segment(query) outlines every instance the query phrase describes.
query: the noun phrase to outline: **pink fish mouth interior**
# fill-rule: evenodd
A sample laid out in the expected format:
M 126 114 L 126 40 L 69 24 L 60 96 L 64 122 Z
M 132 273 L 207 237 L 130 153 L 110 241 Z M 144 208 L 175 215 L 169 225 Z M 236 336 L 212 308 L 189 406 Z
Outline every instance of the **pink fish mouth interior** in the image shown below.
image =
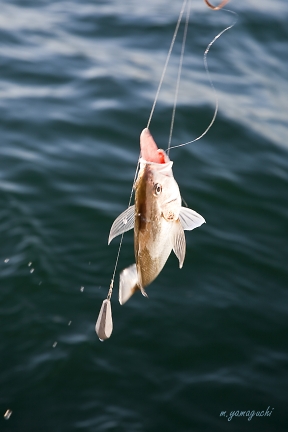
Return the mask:
M 158 148 L 148 128 L 145 128 L 142 132 L 140 136 L 140 142 L 141 154 L 142 158 L 148 162 L 152 162 L 162 164 L 169 162 L 169 158 L 163 150 L 159 149 Z

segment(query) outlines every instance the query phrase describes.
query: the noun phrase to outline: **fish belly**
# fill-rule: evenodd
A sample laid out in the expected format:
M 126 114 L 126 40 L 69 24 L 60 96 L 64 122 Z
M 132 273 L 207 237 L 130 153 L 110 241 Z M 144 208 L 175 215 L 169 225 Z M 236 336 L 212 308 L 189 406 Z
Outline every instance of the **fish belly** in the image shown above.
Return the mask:
M 163 217 L 158 223 L 152 221 L 146 224 L 144 231 L 140 231 L 138 237 L 138 242 L 135 246 L 135 256 L 140 288 L 143 288 L 151 283 L 159 274 L 163 268 L 172 250 L 171 233 L 171 224 L 174 222 L 167 222 Z

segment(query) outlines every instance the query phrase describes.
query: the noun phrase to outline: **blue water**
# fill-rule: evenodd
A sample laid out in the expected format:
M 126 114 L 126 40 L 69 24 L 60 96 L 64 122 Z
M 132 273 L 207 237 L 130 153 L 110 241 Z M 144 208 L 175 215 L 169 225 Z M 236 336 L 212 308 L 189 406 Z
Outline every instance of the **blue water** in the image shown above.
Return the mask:
M 217 40 L 208 53 L 209 70 L 219 99 L 219 111 L 214 125 L 202 139 L 188 146 L 171 150 L 175 176 L 186 204 L 204 216 L 208 224 L 186 234 L 187 250 L 183 269 L 179 270 L 176 257 L 171 255 L 163 271 L 148 289 L 149 300 L 137 294 L 122 307 L 117 301 L 118 270 L 112 300 L 114 329 L 110 340 L 101 343 L 93 330 L 102 301 L 106 297 L 114 267 L 119 239 L 107 245 L 108 232 L 113 221 L 127 206 L 139 153 L 139 135 L 147 122 L 182 2 L 96 0 L 20 1 L 2 0 L 0 15 L 0 239 L 0 306 L 1 328 L 0 361 L 0 430 L 15 432 L 118 431 L 129 432 L 244 431 L 287 431 L 288 375 L 287 333 L 288 329 L 288 223 L 288 111 L 287 0 L 230 2 L 228 8 L 238 13 L 237 24 Z M 193 0 L 172 144 L 176 145 L 198 137 L 209 126 L 215 107 L 215 97 L 203 65 L 203 53 L 211 40 L 234 21 L 234 15 L 226 11 L 212 12 L 201 0 Z M 160 147 L 167 147 L 183 28 L 181 27 L 151 124 L 151 131 Z M 133 232 L 125 235 L 118 267 L 119 271 L 133 262 Z M 268 412 L 270 416 L 238 417 L 237 411 Z M 5 421 L 4 413 L 12 409 L 11 417 Z

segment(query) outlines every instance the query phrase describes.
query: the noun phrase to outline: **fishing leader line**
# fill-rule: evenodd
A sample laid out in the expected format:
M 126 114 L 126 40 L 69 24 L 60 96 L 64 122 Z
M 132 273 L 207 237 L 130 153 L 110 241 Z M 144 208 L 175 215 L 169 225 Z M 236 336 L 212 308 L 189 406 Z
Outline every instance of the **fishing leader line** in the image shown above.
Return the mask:
M 174 125 L 179 89 L 181 75 L 185 48 L 188 29 L 190 13 L 190 0 L 184 0 L 180 12 L 170 46 L 158 86 L 147 124 L 147 128 L 149 128 L 155 108 L 164 79 L 167 68 L 171 55 L 186 6 L 188 1 L 188 5 L 186 13 L 186 17 L 180 56 L 174 101 L 169 135 L 167 153 L 169 154 L 170 149 L 186 145 L 194 142 L 202 138 L 208 131 L 214 122 L 218 111 L 218 100 L 215 88 L 211 79 L 207 63 L 207 55 L 212 44 L 226 31 L 234 26 L 237 20 L 230 26 L 221 31 L 210 43 L 206 49 L 204 55 L 204 63 L 206 72 L 209 78 L 210 84 L 215 94 L 216 100 L 216 106 L 212 120 L 206 130 L 197 138 L 191 141 L 171 147 L 171 143 Z M 112 277 L 108 291 L 107 298 L 103 301 L 95 326 L 95 330 L 100 340 L 103 341 L 111 336 L 113 329 L 113 325 L 111 305 L 111 299 L 113 290 L 115 275 L 117 270 L 120 253 L 122 247 L 124 232 L 121 236 Z M 135 182 L 139 168 L 139 156 L 129 200 L 128 207 L 129 208 L 131 204 Z M 219 6 L 215 7 L 210 4 L 208 0 L 204 0 L 209 7 L 215 10 L 221 9 L 229 0 L 223 0 Z M 128 222 L 124 220 L 124 224 Z M 228 11 L 235 14 L 233 11 Z
M 218 38 L 227 31 L 233 27 L 237 22 L 238 18 L 238 14 L 236 12 L 226 9 L 222 10 L 228 12 L 236 16 L 232 24 L 228 26 L 216 35 L 213 39 L 208 45 L 204 53 L 203 58 L 205 70 L 209 80 L 209 82 L 215 97 L 215 108 L 213 116 L 211 121 L 203 133 L 196 138 L 190 141 L 180 144 L 171 147 L 171 143 L 174 121 L 176 110 L 177 95 L 175 95 L 172 118 L 171 123 L 171 128 L 170 133 L 167 150 L 166 151 L 169 156 L 169 151 L 172 149 L 188 145 L 197 141 L 204 137 L 209 130 L 212 126 L 216 118 L 218 112 L 219 104 L 217 93 L 210 74 L 208 66 L 207 57 L 211 47 Z M 214 10 L 218 10 L 222 8 L 229 0 L 224 0 L 219 6 L 215 7 L 210 4 L 207 0 L 204 0 L 207 5 Z M 183 58 L 181 60 L 179 67 L 176 89 L 177 93 L 179 89 L 179 85 L 178 80 L 180 81 L 182 65 Z M 184 47 L 183 49 L 183 57 L 184 55 Z M 185 42 L 183 37 L 183 43 Z
M 147 127 L 148 130 L 149 128 L 155 108 L 157 101 L 159 97 L 160 90 L 162 86 L 164 78 L 167 68 L 171 55 L 174 45 L 179 28 L 186 5 L 187 1 L 188 0 L 184 0 L 182 6 L 177 22 L 175 29 L 170 46 L 166 59 L 162 73 L 156 93 L 154 100 L 146 127 Z
M 176 85 L 172 114 L 170 129 L 168 141 L 168 146 L 167 153 L 169 157 L 169 154 L 172 138 L 173 131 L 176 112 L 177 102 L 179 90 L 180 81 L 182 69 L 185 48 L 189 22 L 190 14 L 190 0 L 189 0 L 186 15 L 185 25 L 184 30 L 180 56 L 179 63 Z

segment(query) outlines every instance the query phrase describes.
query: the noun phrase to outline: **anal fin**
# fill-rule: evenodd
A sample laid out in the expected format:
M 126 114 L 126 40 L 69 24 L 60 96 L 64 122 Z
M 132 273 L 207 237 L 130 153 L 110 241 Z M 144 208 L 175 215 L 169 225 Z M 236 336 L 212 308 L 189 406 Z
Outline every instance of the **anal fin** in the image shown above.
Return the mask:
M 138 280 L 138 276 L 137 271 L 136 264 L 133 264 L 125 269 L 120 273 L 119 292 L 119 301 L 121 305 L 122 305 L 127 302 L 130 297 L 139 289 Z

